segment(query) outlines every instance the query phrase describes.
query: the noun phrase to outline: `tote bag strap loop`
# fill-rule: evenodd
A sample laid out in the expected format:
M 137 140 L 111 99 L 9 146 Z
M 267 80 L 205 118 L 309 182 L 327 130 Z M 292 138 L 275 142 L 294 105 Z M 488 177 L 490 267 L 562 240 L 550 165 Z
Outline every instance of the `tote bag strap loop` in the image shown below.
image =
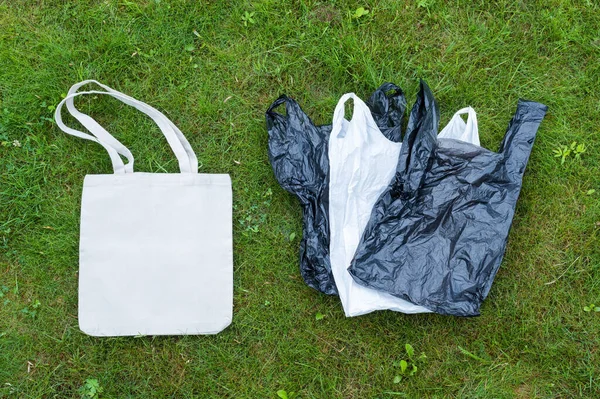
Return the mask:
M 110 134 L 99 124 L 95 120 L 89 116 L 80 112 L 74 105 L 74 93 L 82 86 L 90 81 L 84 81 L 74 85 L 70 88 L 64 101 L 67 107 L 68 112 L 82 124 L 87 130 L 91 132 L 93 136 L 75 130 L 67 127 L 63 123 L 60 111 L 61 111 L 62 103 L 57 107 L 56 118 L 57 124 L 61 129 L 69 134 L 76 132 L 81 133 L 76 136 L 107 144 L 115 150 L 118 154 L 127 158 L 128 162 L 125 166 L 120 157 L 114 158 L 114 151 L 108 150 L 109 152 L 115 173 L 133 173 L 134 159 L 132 153 L 120 142 Z M 81 136 L 82 133 L 85 137 Z
M 183 134 L 163 113 L 144 103 L 93 80 L 87 80 L 74 85 L 69 91 L 69 95 L 59 103 L 54 114 L 57 124 L 65 133 L 97 142 L 104 146 L 109 153 L 115 173 L 133 173 L 133 157 L 128 149 L 103 128 L 92 118 L 80 112 L 74 107 L 73 98 L 80 95 L 89 94 L 96 94 L 109 95 L 137 109 L 152 118 L 165 136 L 177 158 L 181 173 L 198 173 L 198 163 L 197 158 L 189 143 Z M 64 125 L 60 114 L 62 107 L 66 102 L 68 111 L 92 134 L 87 134 Z M 88 83 L 96 83 L 107 91 L 94 91 L 76 92 L 78 88 Z M 126 166 L 118 154 L 125 156 L 129 162 Z
M 93 134 L 88 134 L 75 129 L 70 128 L 63 123 L 61 114 L 61 110 L 66 101 L 83 93 L 78 93 L 65 97 L 57 106 L 55 112 L 55 120 L 58 127 L 64 132 L 68 134 L 88 140 L 96 142 L 103 146 L 107 151 L 110 157 L 115 175 L 133 172 L 133 155 L 124 147 L 126 151 L 120 151 L 114 148 L 118 148 L 123 145 L 115 139 L 111 140 L 109 138 L 110 143 L 105 141 Z M 120 156 L 120 154 L 126 157 L 129 161 L 126 166 Z M 90 131 L 94 133 L 94 129 L 90 127 Z M 81 121 L 78 117 L 77 119 Z

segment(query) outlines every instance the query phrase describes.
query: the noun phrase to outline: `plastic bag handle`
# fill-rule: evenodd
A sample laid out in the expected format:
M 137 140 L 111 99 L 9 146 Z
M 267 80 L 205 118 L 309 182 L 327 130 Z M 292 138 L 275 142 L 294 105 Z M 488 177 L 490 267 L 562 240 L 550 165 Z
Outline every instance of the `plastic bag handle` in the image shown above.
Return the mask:
M 455 115 L 460 115 L 467 114 L 466 129 L 468 131 L 478 131 L 478 123 L 476 113 L 474 109 L 472 107 L 468 106 L 456 112 Z
M 92 118 L 78 111 L 73 104 L 73 99 L 78 96 L 89 94 L 109 95 L 139 110 L 153 119 L 163 133 L 176 156 L 182 173 L 198 173 L 198 162 L 195 154 L 189 143 L 183 134 L 163 113 L 144 103 L 113 89 L 94 80 L 86 80 L 72 86 L 67 96 L 58 105 L 55 111 L 55 119 L 59 128 L 68 134 L 97 142 L 105 148 L 111 157 L 114 173 L 132 173 L 134 160 L 131 152 L 101 126 Z M 61 115 L 62 106 L 66 103 L 68 111 L 92 134 L 85 133 L 68 127 L 63 123 Z M 80 87 L 89 83 L 95 83 L 107 91 L 98 91 L 94 90 L 81 92 L 76 92 Z M 126 166 L 118 154 L 125 156 L 129 161 Z
M 404 94 L 401 88 L 393 83 L 389 82 L 384 82 L 377 90 L 382 92 L 387 96 L 385 97 L 390 98 Z M 390 95 L 386 95 L 388 94 L 386 93 L 390 91 L 394 92 Z
M 401 142 L 407 103 L 404 93 L 401 88 L 392 83 L 386 82 L 381 85 L 365 102 L 369 108 L 372 116 L 384 136 L 393 142 L 397 143 Z
M 401 193 L 396 194 L 410 197 L 422 184 L 429 161 L 436 146 L 439 121 L 439 113 L 437 104 L 429 87 L 422 79 L 420 82 L 420 89 L 415 103 L 411 111 L 406 134 L 401 149 L 396 175 L 396 180 L 400 181 Z
M 273 110 L 282 104 L 286 102 L 286 106 L 289 99 L 286 95 L 282 95 L 274 101 L 269 107 L 266 112 L 268 114 L 278 114 Z
M 548 109 L 547 105 L 527 100 L 519 99 L 516 112 L 510 122 L 498 152 L 504 157 L 507 170 L 514 176 L 521 178 L 523 174 L 529 158 L 538 129 Z
M 469 142 L 475 145 L 480 146 L 477 117 L 475 110 L 470 106 L 459 110 L 453 115 L 451 119 L 438 135 L 438 138 L 449 138 Z M 461 115 L 468 114 L 466 123 L 461 116 Z
M 370 111 L 366 104 L 357 96 L 353 93 L 347 93 L 342 95 L 339 100 L 334 111 L 333 119 L 332 124 L 334 130 L 340 130 L 341 124 L 345 117 L 345 105 L 348 100 L 353 99 L 353 114 L 351 120 L 352 121 L 365 118 L 368 115 L 370 115 Z
M 459 115 L 467 114 L 467 119 L 466 123 L 465 132 L 468 132 L 470 135 L 471 142 L 476 145 L 480 145 L 478 130 L 478 124 L 476 112 L 473 108 L 469 106 L 458 111 L 455 115 Z
M 286 127 L 288 123 L 288 119 L 291 115 L 290 105 L 291 99 L 285 95 L 282 95 L 278 98 L 270 105 L 265 114 L 267 127 L 267 131 L 271 132 L 273 125 L 277 123 L 283 123 Z M 286 112 L 286 116 L 279 114 L 274 109 L 285 103 Z M 284 130 L 276 129 L 277 131 L 281 132 Z

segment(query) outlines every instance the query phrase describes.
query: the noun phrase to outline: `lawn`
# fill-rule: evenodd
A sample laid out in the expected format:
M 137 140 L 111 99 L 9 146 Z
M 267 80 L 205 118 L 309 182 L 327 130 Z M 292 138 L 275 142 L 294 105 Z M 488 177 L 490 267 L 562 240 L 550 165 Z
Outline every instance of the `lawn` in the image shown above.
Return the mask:
M 586 311 L 591 303 L 600 306 L 600 9 L 596 1 L 522 0 L 305 1 L 61 0 L 0 0 L 0 398 L 199 398 L 600 398 L 600 312 Z M 283 92 L 296 99 L 317 124 L 329 123 L 340 95 L 352 91 L 365 98 L 383 82 L 392 81 L 404 89 L 411 106 L 421 77 L 427 81 L 439 103 L 443 126 L 457 109 L 470 105 L 477 109 L 482 146 L 496 151 L 519 97 L 542 102 L 549 107 L 530 158 L 504 261 L 479 317 L 471 318 L 379 312 L 355 318 L 345 318 L 338 299 L 318 293 L 304 285 L 297 266 L 302 214 L 296 199 L 278 187 L 268 161 L 264 111 Z M 234 192 L 234 316 L 232 325 L 216 336 L 92 338 L 77 329 L 77 294 L 79 208 L 84 175 L 111 172 L 110 159 L 100 145 L 65 135 L 53 123 L 53 109 L 74 82 L 93 78 L 163 110 L 186 135 L 198 155 L 202 172 L 231 174 Z M 86 98 L 77 102 L 135 153 L 137 171 L 176 172 L 178 166 L 163 137 L 146 117 L 112 99 Z M 573 144 L 586 146 L 584 153 L 555 157 Z M 402 359 L 419 367 L 415 375 L 402 374 Z M 406 343 L 414 348 L 412 359 L 406 354 Z

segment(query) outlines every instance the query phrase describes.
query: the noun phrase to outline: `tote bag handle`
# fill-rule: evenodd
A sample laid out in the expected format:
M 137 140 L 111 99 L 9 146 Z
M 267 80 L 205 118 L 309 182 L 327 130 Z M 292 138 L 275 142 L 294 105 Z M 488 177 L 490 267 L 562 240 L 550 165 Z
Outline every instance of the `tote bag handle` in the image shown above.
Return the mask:
M 92 118 L 76 109 L 73 100 L 76 96 L 91 94 L 109 95 L 137 109 L 152 118 L 166 138 L 178 161 L 181 173 L 198 173 L 198 163 L 197 158 L 191 146 L 183 134 L 163 113 L 148 105 L 98 82 L 94 80 L 86 80 L 72 86 L 67 95 L 57 106 L 55 112 L 55 119 L 58 127 L 66 133 L 78 137 L 97 142 L 103 146 L 109 154 L 113 166 L 114 174 L 133 173 L 134 158 L 130 151 L 109 133 Z M 91 134 L 67 127 L 62 121 L 61 112 L 64 103 L 71 115 L 77 119 Z M 80 87 L 93 82 L 107 91 L 100 91 L 93 90 L 80 92 L 77 91 Z M 127 159 L 128 163 L 124 164 L 121 155 Z

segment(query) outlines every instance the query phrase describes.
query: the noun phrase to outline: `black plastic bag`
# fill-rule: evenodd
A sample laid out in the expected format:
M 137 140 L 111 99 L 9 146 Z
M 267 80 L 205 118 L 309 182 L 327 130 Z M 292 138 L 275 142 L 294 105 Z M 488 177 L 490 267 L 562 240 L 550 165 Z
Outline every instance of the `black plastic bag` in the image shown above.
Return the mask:
M 328 143 L 332 125 L 316 126 L 302 110 L 296 101 L 283 95 L 270 106 L 266 113 L 267 130 L 269 135 L 268 146 L 269 159 L 278 182 L 287 191 L 298 197 L 303 211 L 303 235 L 300 245 L 300 268 L 302 276 L 307 285 L 326 294 L 337 294 L 337 290 L 331 270 L 329 258 L 329 206 L 328 195 L 329 176 Z M 385 83 L 374 92 L 367 102 L 378 127 L 387 138 L 396 142 L 400 141 L 402 134 L 401 128 L 406 108 L 406 99 L 401 89 L 393 84 Z M 286 108 L 286 116 L 275 112 L 275 108 L 283 104 Z
M 451 139 L 437 139 L 439 112 L 432 94 L 425 83 L 421 82 L 420 94 L 411 112 L 395 178 L 377 202 L 349 270 L 356 281 L 371 288 L 387 292 L 442 314 L 465 316 L 477 316 L 482 302 L 488 294 L 504 254 L 508 235 L 522 183 L 522 179 L 538 128 L 547 110 L 546 106 L 535 102 L 519 100 L 516 112 L 510 124 L 498 153 L 467 143 Z

